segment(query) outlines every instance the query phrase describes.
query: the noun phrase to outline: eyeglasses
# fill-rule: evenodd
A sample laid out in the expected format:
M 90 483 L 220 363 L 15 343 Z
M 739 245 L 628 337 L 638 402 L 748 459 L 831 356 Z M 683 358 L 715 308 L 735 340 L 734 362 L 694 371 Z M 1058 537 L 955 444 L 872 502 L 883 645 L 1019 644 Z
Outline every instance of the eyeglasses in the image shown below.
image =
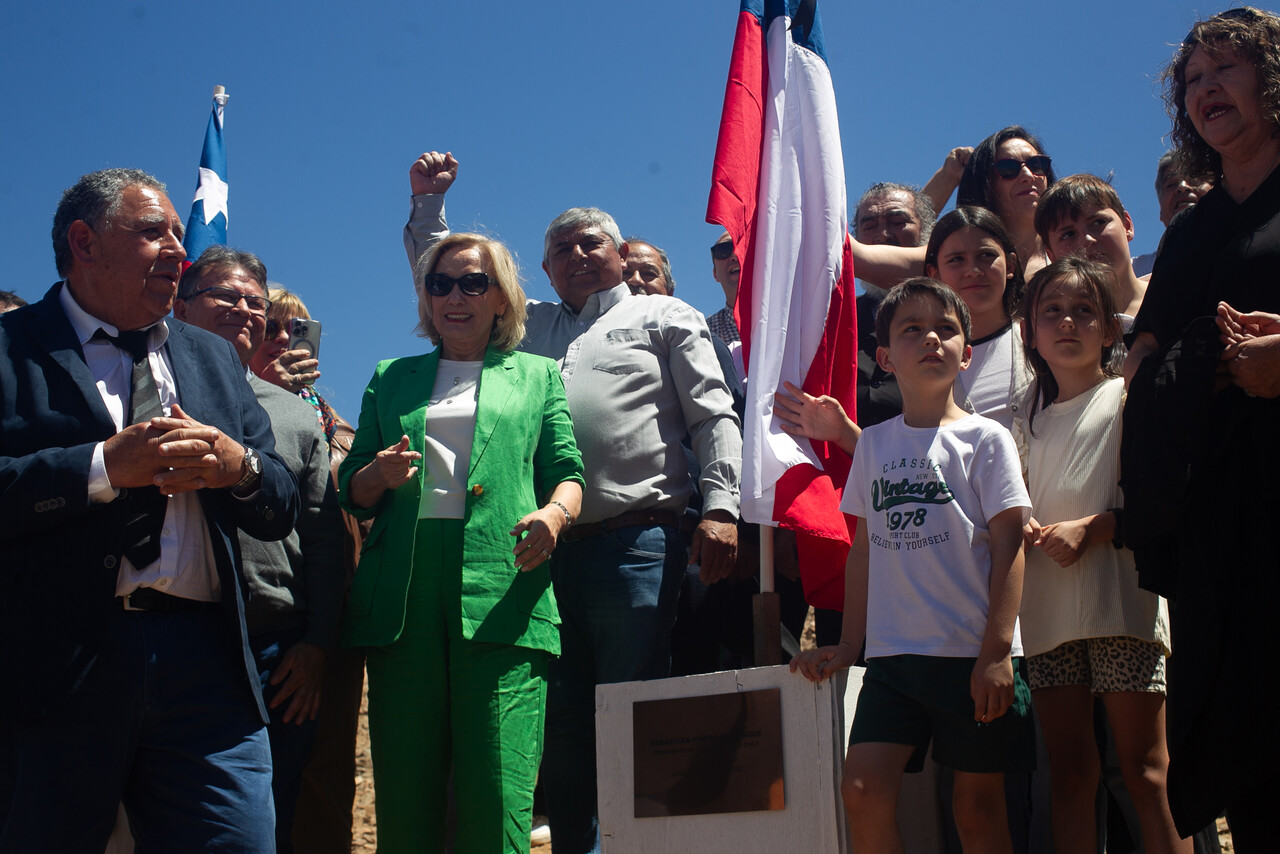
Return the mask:
M 450 295 L 456 284 L 464 295 L 473 296 L 480 296 L 484 294 L 491 284 L 497 284 L 487 274 L 480 272 L 466 274 L 456 279 L 441 273 L 431 273 L 426 276 L 424 282 L 424 288 L 431 296 L 440 297 Z
M 195 291 L 184 299 L 189 300 L 204 294 L 208 294 L 211 300 L 217 305 L 223 308 L 234 308 L 242 299 L 245 303 L 246 307 L 251 313 L 260 314 L 265 314 L 271 306 L 271 300 L 264 297 L 245 294 L 230 288 L 215 286 Z
M 1013 179 L 1017 177 L 1024 166 L 1035 176 L 1045 176 L 1049 171 L 1051 164 L 1051 158 L 1044 155 L 1035 155 L 1023 161 L 1014 159 L 999 159 L 994 164 L 994 168 L 999 177 L 1006 179 Z
M 1182 44 L 1188 46 L 1199 43 L 1200 39 L 1196 37 L 1197 31 L 1202 25 L 1217 21 L 1242 19 L 1252 21 L 1261 19 L 1260 12 L 1248 7 L 1236 7 L 1225 11 L 1195 25 L 1184 38 Z
M 733 256 L 734 252 L 734 243 L 730 240 L 726 240 L 712 245 L 710 249 L 713 259 L 718 260 L 726 260 Z

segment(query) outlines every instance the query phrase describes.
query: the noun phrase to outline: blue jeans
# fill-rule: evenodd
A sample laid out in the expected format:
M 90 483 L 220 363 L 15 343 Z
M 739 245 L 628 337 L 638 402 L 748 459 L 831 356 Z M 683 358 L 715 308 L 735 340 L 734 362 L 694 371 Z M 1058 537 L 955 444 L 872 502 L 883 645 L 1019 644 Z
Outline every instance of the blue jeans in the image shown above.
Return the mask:
M 285 683 L 271 685 L 269 679 L 289 649 L 303 638 L 306 629 L 299 627 L 250 636 L 250 646 L 255 658 L 264 700 L 268 707 L 270 722 L 268 729 L 272 766 L 272 791 L 276 820 L 276 854 L 293 854 L 292 830 L 303 770 L 309 760 L 316 738 L 318 722 L 311 720 L 284 722 L 283 718 L 289 706 L 287 700 L 275 708 L 270 708 L 271 702 Z
M 546 735 L 542 776 L 555 854 L 579 854 L 598 849 L 594 706 L 596 684 L 653 679 L 667 676 L 670 668 L 670 636 L 686 560 L 685 548 L 677 530 L 667 526 L 635 526 L 580 540 L 563 542 L 555 552 L 551 573 L 561 617 L 561 656 L 549 665 Z
M 241 642 L 220 613 L 118 613 L 112 615 L 103 635 L 109 638 L 71 700 L 44 718 L 13 723 L 0 733 L 0 852 L 53 852 L 101 854 L 115 821 L 118 806 L 123 800 L 139 850 L 199 854 L 214 851 L 232 854 L 259 854 L 274 851 L 270 749 L 239 649 Z

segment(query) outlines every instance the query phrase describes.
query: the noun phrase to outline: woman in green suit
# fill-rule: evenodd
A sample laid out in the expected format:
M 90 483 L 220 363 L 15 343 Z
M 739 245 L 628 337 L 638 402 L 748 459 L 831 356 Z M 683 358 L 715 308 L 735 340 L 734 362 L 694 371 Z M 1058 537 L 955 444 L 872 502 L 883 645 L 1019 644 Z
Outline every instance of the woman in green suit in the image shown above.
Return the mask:
M 559 535 L 579 513 L 583 479 L 562 381 L 554 361 L 513 351 L 524 336 L 525 300 L 513 258 L 502 244 L 478 235 L 453 233 L 426 257 L 418 284 L 420 332 L 439 346 L 429 354 L 381 362 L 365 392 L 356 437 L 338 476 L 342 503 L 356 517 L 376 517 L 356 572 L 343 630 L 347 644 L 368 648 L 369 710 L 380 852 L 438 851 L 442 843 L 447 782 L 452 768 L 458 815 L 456 852 L 528 852 L 533 790 L 541 755 L 547 662 L 559 652 L 558 616 L 548 565 Z

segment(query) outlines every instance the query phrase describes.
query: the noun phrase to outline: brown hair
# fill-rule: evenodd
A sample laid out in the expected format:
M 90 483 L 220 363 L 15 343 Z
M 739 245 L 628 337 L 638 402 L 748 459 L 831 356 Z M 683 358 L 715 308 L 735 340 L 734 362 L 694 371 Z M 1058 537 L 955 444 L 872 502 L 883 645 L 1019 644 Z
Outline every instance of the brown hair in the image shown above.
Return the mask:
M 1111 343 L 1103 345 L 1100 356 L 1103 373 L 1107 376 L 1118 376 L 1115 368 L 1123 348 L 1123 334 L 1112 290 L 1113 272 L 1110 266 L 1074 256 L 1067 256 L 1052 263 L 1035 273 L 1028 284 L 1022 310 L 1024 319 L 1024 351 L 1036 377 L 1032 392 L 1032 403 L 1028 416 L 1028 427 L 1034 432 L 1033 425 L 1035 414 L 1057 398 L 1059 391 L 1058 383 L 1047 362 L 1038 351 L 1034 333 L 1036 308 L 1043 294 L 1050 286 L 1060 282 L 1078 285 L 1088 293 L 1105 332 L 1111 339 Z
M 1163 97 L 1173 125 L 1169 135 L 1175 149 L 1178 172 L 1188 177 L 1216 182 L 1221 176 L 1221 156 L 1204 141 L 1195 128 L 1185 106 L 1186 88 L 1185 69 L 1190 56 L 1198 46 L 1213 57 L 1226 48 L 1257 67 L 1259 82 L 1259 97 L 1265 118 L 1272 124 L 1272 136 L 1280 136 L 1280 17 L 1252 7 L 1237 7 L 1195 24 L 1161 75 L 1165 87 Z
M 924 266 L 926 274 L 931 266 L 936 272 L 939 268 L 939 257 L 943 243 L 952 235 L 967 228 L 973 228 L 984 232 L 999 244 L 1006 257 L 1006 268 L 1013 276 L 1006 282 L 1002 302 L 1006 316 L 1011 320 L 1017 317 L 1022 303 L 1025 286 L 1021 263 L 1017 256 L 1012 238 L 996 213 L 985 207 L 960 206 L 943 216 L 935 226 L 927 245 Z
M 1048 246 L 1050 232 L 1065 220 L 1074 219 L 1103 208 L 1110 209 L 1123 219 L 1127 214 L 1118 195 L 1110 183 L 1092 174 L 1081 173 L 1062 178 L 1052 186 L 1038 202 L 1034 219 L 1036 231 L 1044 243 Z
M 897 310 L 908 300 L 918 297 L 926 297 L 934 299 L 946 309 L 954 312 L 960 323 L 965 345 L 971 344 L 971 322 L 969 309 L 957 293 L 940 281 L 927 277 L 914 277 L 904 281 L 890 290 L 877 307 L 876 324 L 876 340 L 879 346 L 889 347 L 892 322 Z

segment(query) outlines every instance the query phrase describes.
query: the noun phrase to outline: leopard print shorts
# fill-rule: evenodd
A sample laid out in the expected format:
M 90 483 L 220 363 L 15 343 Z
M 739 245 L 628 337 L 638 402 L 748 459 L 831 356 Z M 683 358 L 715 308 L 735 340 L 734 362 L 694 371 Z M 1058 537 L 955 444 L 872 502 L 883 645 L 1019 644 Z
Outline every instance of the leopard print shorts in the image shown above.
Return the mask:
M 1165 659 L 1161 643 L 1123 636 L 1082 639 L 1064 643 L 1046 653 L 1029 657 L 1027 661 L 1029 681 L 1032 690 L 1049 687 L 1084 685 L 1095 694 L 1118 692 L 1144 692 L 1166 694 Z

